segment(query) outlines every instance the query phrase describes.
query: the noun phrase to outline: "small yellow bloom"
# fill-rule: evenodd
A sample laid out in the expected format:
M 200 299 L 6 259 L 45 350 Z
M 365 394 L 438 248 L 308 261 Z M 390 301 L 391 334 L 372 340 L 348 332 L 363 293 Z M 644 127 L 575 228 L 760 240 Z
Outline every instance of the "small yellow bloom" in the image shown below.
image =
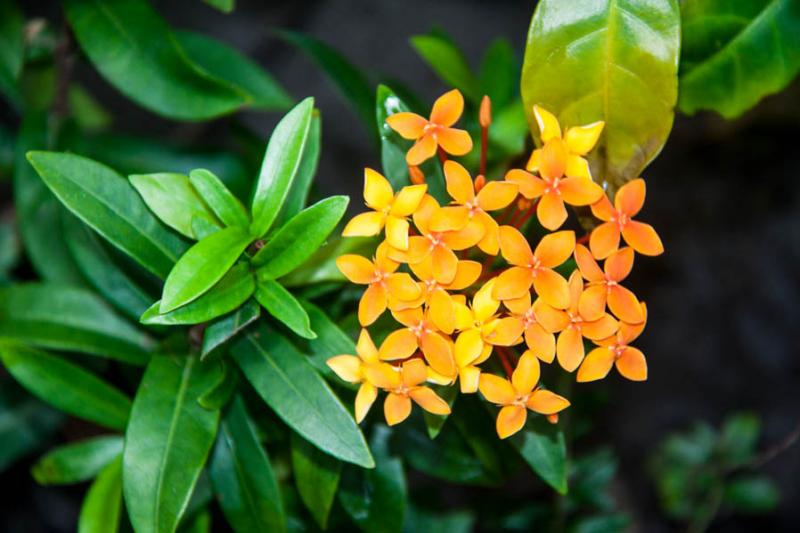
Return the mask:
M 532 306 L 530 293 L 526 293 L 523 297 L 502 302 L 511 312 L 510 318 L 516 320 L 524 332 L 524 339 L 530 351 L 534 353 L 541 361 L 551 364 L 555 357 L 556 349 L 555 335 L 543 327 L 536 318 L 537 309 L 546 304 L 538 297 Z
M 645 381 L 647 377 L 647 364 L 644 354 L 636 348 L 629 345 L 641 334 L 645 326 L 645 321 L 638 324 L 630 324 L 622 322 L 616 334 L 600 341 L 596 341 L 599 347 L 594 349 L 587 355 L 578 371 L 577 381 L 582 382 L 592 381 L 604 378 L 609 372 L 612 366 L 616 366 L 619 373 L 624 377 L 633 381 Z M 642 307 L 646 310 L 646 305 L 642 303 Z
M 387 424 L 391 426 L 402 422 L 410 415 L 412 407 L 412 400 L 425 410 L 431 413 L 439 415 L 446 415 L 450 413 L 450 406 L 430 388 L 422 385 L 427 379 L 427 367 L 421 359 L 412 359 L 403 363 L 401 369 L 387 365 L 381 367 L 381 371 L 373 377 L 380 388 L 386 390 L 388 394 L 384 403 L 384 412 Z
M 389 361 L 409 358 L 419 348 L 428 363 L 438 374 L 443 376 L 454 377 L 457 372 L 453 355 L 452 341 L 445 335 L 441 333 L 432 318 L 430 309 L 424 311 L 418 308 L 392 312 L 393 317 L 405 327 L 397 330 L 389 334 L 381 347 L 380 354 L 381 359 Z
M 622 321 L 634 324 L 644 321 L 645 315 L 642 307 L 635 294 L 620 284 L 632 270 L 634 258 L 634 252 L 632 248 L 626 247 L 614 252 L 605 260 L 604 269 L 601 269 L 588 248 L 582 245 L 576 245 L 575 258 L 582 276 L 590 283 L 581 297 L 579 306 L 582 315 L 588 318 L 601 316 L 604 312 L 607 304 L 613 314 Z

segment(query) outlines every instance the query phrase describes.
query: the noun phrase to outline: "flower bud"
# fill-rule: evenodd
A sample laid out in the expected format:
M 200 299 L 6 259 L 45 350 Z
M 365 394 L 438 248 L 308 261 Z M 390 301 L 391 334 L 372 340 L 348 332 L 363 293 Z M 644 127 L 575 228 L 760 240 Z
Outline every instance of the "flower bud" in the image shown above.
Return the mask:
M 478 192 L 483 188 L 486 182 L 485 178 L 483 175 L 479 175 L 475 178 L 474 187 L 475 191 Z
M 492 121 L 491 106 L 491 102 L 490 98 L 486 95 L 484 95 L 480 105 L 479 116 L 479 121 L 482 128 L 488 128 Z
M 418 166 L 410 165 L 408 166 L 410 178 L 411 183 L 416 185 L 425 184 L 425 175 Z

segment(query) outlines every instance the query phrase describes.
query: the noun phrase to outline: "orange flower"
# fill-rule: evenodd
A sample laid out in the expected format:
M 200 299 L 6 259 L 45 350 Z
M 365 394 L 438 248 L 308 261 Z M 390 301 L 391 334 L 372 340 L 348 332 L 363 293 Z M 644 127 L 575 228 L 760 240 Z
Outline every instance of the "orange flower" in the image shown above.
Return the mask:
M 537 207 L 537 218 L 544 227 L 551 230 L 557 230 L 567 218 L 565 203 L 577 206 L 589 205 L 600 199 L 603 194 L 602 188 L 592 181 L 587 161 L 582 156 L 594 146 L 603 128 L 603 122 L 598 122 L 585 126 L 568 129 L 562 140 L 559 123 L 554 116 L 538 106 L 534 106 L 534 114 L 539 125 L 544 146 L 534 151 L 527 167 L 529 171 L 539 171 L 540 177 L 519 169 L 510 170 L 504 180 L 519 184 L 520 192 L 527 199 L 540 198 Z
M 402 112 L 391 115 L 387 119 L 387 124 L 404 138 L 416 141 L 406 154 L 406 160 L 409 165 L 419 165 L 436 154 L 437 146 L 451 155 L 459 156 L 468 153 L 472 148 L 472 139 L 466 131 L 450 127 L 460 118 L 463 111 L 464 103 L 463 97 L 459 91 L 454 89 L 446 93 L 437 99 L 433 106 L 429 121 L 417 114 L 409 112 Z
M 389 391 L 384 403 L 384 412 L 387 424 L 391 426 L 402 422 L 411 414 L 412 400 L 425 410 L 431 413 L 439 415 L 446 415 L 450 413 L 450 406 L 430 388 L 422 385 L 427 380 L 427 367 L 421 359 L 412 359 L 403 363 L 400 369 L 387 365 L 382 366 L 379 372 L 371 373 L 371 377 L 380 388 Z
M 629 290 L 619 284 L 628 276 L 633 267 L 634 253 L 632 248 L 626 247 L 612 253 L 605 261 L 604 270 L 601 269 L 589 250 L 584 245 L 576 245 L 575 258 L 581 274 L 589 283 L 581 298 L 579 306 L 582 315 L 588 318 L 601 316 L 604 312 L 607 304 L 612 313 L 622 321 L 630 323 L 641 323 L 645 317 L 642 307 L 634 294 Z
M 494 297 L 500 300 L 516 299 L 524 296 L 533 284 L 535 291 L 545 302 L 554 307 L 563 309 L 570 304 L 570 294 L 567 281 L 552 269 L 564 263 L 572 254 L 575 246 L 574 231 L 560 231 L 543 237 L 533 252 L 524 236 L 516 229 L 510 226 L 501 226 L 500 231 L 500 245 L 502 256 L 513 266 L 500 274 L 495 285 Z
M 432 316 L 433 311 L 429 307 L 425 312 L 418 308 L 399 311 L 391 311 L 394 318 L 406 327 L 395 331 L 389 334 L 380 349 L 380 356 L 382 360 L 391 360 L 404 359 L 410 356 L 419 348 L 432 369 L 442 376 L 453 377 L 457 374 L 453 353 L 452 342 L 445 336 L 441 334 Z
M 367 206 L 375 211 L 358 214 L 347 224 L 342 235 L 346 237 L 357 236 L 372 236 L 377 235 L 386 227 L 386 239 L 392 247 L 401 250 L 407 250 L 409 226 L 407 219 L 418 207 L 426 193 L 427 185 L 414 185 L 404 187 L 395 195 L 391 186 L 387 179 L 374 170 L 367 168 L 365 174 L 364 196 Z
M 511 381 L 491 374 L 481 374 L 479 384 L 480 391 L 487 400 L 498 405 L 503 406 L 498 415 L 496 425 L 497 432 L 500 438 L 504 439 L 518 432 L 525 424 L 527 417 L 527 409 L 545 415 L 553 415 L 567 408 L 570 404 L 568 400 L 550 391 L 537 387 L 540 375 L 539 361 L 532 352 L 526 351 L 520 358 L 518 364 L 511 377 Z
M 593 230 L 590 237 L 590 248 L 594 256 L 598 259 L 604 259 L 619 248 L 620 233 L 627 244 L 640 254 L 652 256 L 661 254 L 664 250 L 662 242 L 652 226 L 632 219 L 642 208 L 645 198 L 646 189 L 644 180 L 640 178 L 631 181 L 622 186 L 616 193 L 613 206 L 604 194 L 597 203 L 592 204 L 591 209 L 594 215 L 604 222 Z
M 550 363 L 554 360 L 556 351 L 555 335 L 551 332 L 546 330 L 538 321 L 536 317 L 536 312 L 544 303 L 539 297 L 532 306 L 530 292 L 520 298 L 504 301 L 504 305 L 508 308 L 511 313 L 510 319 L 516 320 L 524 333 L 524 339 L 529 349 L 543 362 Z
M 601 346 L 592 350 L 586 357 L 578 371 L 577 381 L 582 382 L 592 381 L 604 378 L 609 372 L 612 366 L 616 366 L 619 373 L 626 378 L 633 381 L 645 381 L 647 377 L 647 364 L 644 354 L 636 348 L 629 345 L 640 335 L 645 326 L 645 321 L 638 324 L 630 324 L 622 322 L 617 333 L 610 337 L 596 342 Z M 643 302 L 641 307 L 647 309 Z
M 569 279 L 569 288 L 570 298 L 569 305 L 566 311 L 554 308 L 546 304 L 537 309 L 537 318 L 544 328 L 552 333 L 559 332 L 556 347 L 557 358 L 561 366 L 569 372 L 574 371 L 580 364 L 585 355 L 583 337 L 593 340 L 603 339 L 612 335 L 617 331 L 618 323 L 611 315 L 604 313 L 599 317 L 595 317 L 590 320 L 581 313 L 579 306 L 583 291 L 583 281 L 579 273 L 576 269 Z
M 394 272 L 400 267 L 398 263 L 388 258 L 389 245 L 385 242 L 378 246 L 375 259 L 371 261 L 364 257 L 353 254 L 341 255 L 336 261 L 337 267 L 352 283 L 369 285 L 359 301 L 358 315 L 360 324 L 364 326 L 370 325 L 384 312 L 391 297 L 401 301 L 413 301 L 421 295 L 422 289 L 409 274 Z
M 451 160 L 444 162 L 444 171 L 448 193 L 455 200 L 454 205 L 444 207 L 437 211 L 430 221 L 430 228 L 434 231 L 460 230 L 465 227 L 470 220 L 475 220 L 483 227 L 484 235 L 477 245 L 487 254 L 496 255 L 499 249 L 498 224 L 487 212 L 504 208 L 513 202 L 517 195 L 518 184 L 502 181 L 490 181 L 485 183 L 476 194 L 477 188 L 467 170 L 460 164 Z

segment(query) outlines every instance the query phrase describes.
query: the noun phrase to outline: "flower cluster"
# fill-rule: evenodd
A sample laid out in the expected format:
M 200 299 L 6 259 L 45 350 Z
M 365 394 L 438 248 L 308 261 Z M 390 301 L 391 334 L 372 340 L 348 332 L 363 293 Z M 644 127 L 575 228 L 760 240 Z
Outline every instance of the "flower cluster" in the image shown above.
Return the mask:
M 602 188 L 593 181 L 585 155 L 593 149 L 604 127 L 603 121 L 563 131 L 554 115 L 535 105 L 533 111 L 541 133 L 542 146 L 534 151 L 525 169 L 511 169 L 502 180 L 473 179 L 468 170 L 446 155 L 464 155 L 473 148 L 469 133 L 452 127 L 464 111 L 462 94 L 453 89 L 435 101 L 430 119 L 404 112 L 391 115 L 386 122 L 404 138 L 415 141 L 406 157 L 414 183 L 395 192 L 387 179 L 374 170 L 365 169 L 364 198 L 369 211 L 353 218 L 344 229 L 343 236 L 385 236 L 372 259 L 351 254 L 338 257 L 337 266 L 352 283 L 367 285 L 357 309 L 362 328 L 355 355 L 338 355 L 327 363 L 345 381 L 360 384 L 355 404 L 356 420 L 362 421 L 382 390 L 388 393 L 383 407 L 387 424 L 394 425 L 409 417 L 413 403 L 434 414 L 447 415 L 451 407 L 427 384 L 458 385 L 462 393 L 480 393 L 490 402 L 501 407 L 497 419 L 497 433 L 503 439 L 522 429 L 529 409 L 556 423 L 559 412 L 571 405 L 568 400 L 540 384 L 540 363 L 556 363 L 567 372 L 577 371 L 577 382 L 603 379 L 614 365 L 623 377 L 637 381 L 647 379 L 645 355 L 629 344 L 642 332 L 646 321 L 646 305 L 621 284 L 631 271 L 635 254 L 659 255 L 664 249 L 653 227 L 633 219 L 644 205 L 645 183 L 639 178 L 619 188 L 612 204 Z M 450 202 L 443 206 L 429 193 L 418 165 L 439 154 Z M 588 206 L 601 223 L 588 235 L 576 241 L 575 231 L 560 229 L 568 217 L 565 205 Z M 377 348 L 366 328 L 388 310 L 399 325 Z M 536 227 L 528 223 L 533 214 L 548 232 L 532 247 L 526 235 L 536 233 Z M 485 98 L 480 114 L 482 128 L 488 128 L 489 102 Z M 492 367 L 505 372 L 505 378 L 490 372 Z M 596 346 L 586 355 L 585 340 Z

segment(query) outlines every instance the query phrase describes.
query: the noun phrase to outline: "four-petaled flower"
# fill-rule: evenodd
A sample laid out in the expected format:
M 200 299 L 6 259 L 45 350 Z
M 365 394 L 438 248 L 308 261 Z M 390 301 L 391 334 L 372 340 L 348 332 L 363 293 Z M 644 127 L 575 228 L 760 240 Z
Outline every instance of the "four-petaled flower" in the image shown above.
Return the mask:
M 591 351 L 586 357 L 578 371 L 577 382 L 587 382 L 597 380 L 606 377 L 612 366 L 616 366 L 619 373 L 624 377 L 633 381 L 645 381 L 647 377 L 647 364 L 644 354 L 637 348 L 630 346 L 631 342 L 639 336 L 645 327 L 645 321 L 638 324 L 630 324 L 622 322 L 616 334 L 596 342 L 599 346 Z M 642 307 L 646 310 L 646 305 L 642 303 Z
M 582 296 L 579 306 L 582 315 L 588 318 L 601 316 L 604 312 L 607 304 L 611 312 L 622 321 L 630 323 L 641 323 L 645 317 L 641 304 L 634 294 L 620 284 L 629 274 L 632 270 L 634 258 L 634 252 L 632 248 L 626 247 L 614 252 L 606 258 L 603 269 L 601 269 L 589 250 L 585 246 L 578 244 L 575 250 L 575 259 L 581 274 L 589 283 Z
M 456 369 L 453 353 L 452 342 L 444 335 L 440 331 L 433 319 L 431 309 L 424 311 L 420 308 L 414 308 L 400 311 L 392 311 L 393 318 L 406 327 L 394 331 L 387 336 L 381 348 L 381 360 L 395 360 L 408 358 L 419 349 L 432 369 L 442 376 L 455 377 Z
M 372 377 L 380 388 L 386 390 L 388 393 L 384 403 L 384 413 L 387 424 L 391 426 L 402 422 L 410 415 L 412 407 L 412 400 L 425 410 L 433 414 L 446 415 L 450 413 L 450 406 L 430 388 L 423 385 L 427 378 L 427 367 L 421 359 L 416 358 L 405 361 L 399 369 L 390 365 L 382 366 L 379 371 Z
M 529 292 L 522 297 L 503 301 L 504 305 L 511 313 L 510 318 L 516 320 L 523 331 L 524 339 L 528 348 L 543 362 L 550 363 L 554 360 L 556 351 L 555 335 L 543 327 L 536 318 L 537 310 L 546 305 L 540 297 L 531 306 L 531 296 Z

